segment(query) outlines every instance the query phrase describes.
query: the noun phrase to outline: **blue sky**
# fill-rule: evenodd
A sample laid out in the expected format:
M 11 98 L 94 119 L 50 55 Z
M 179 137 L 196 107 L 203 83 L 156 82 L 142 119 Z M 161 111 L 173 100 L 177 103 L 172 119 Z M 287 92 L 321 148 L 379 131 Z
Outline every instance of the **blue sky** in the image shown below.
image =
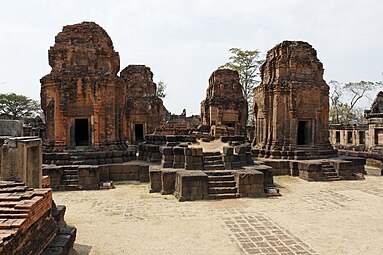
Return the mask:
M 266 1 L 256 0 L 116 0 L 103 1 L 99 0 L 15 0 L 2 2 L 0 20 L 0 93 L 13 92 L 26 95 L 39 100 L 40 86 L 39 78 L 50 72 L 48 61 L 48 48 L 54 44 L 54 38 L 64 25 L 73 24 L 85 21 L 95 21 L 107 31 L 120 55 L 122 69 L 130 64 L 145 64 L 153 70 L 155 81 L 163 80 L 167 85 L 167 96 L 164 101 L 165 105 L 171 112 L 180 114 L 185 107 L 188 114 L 199 114 L 200 101 L 204 99 L 210 74 L 229 59 L 229 48 L 236 47 L 249 50 L 260 49 L 263 58 L 267 51 L 282 40 L 301 40 L 309 42 L 318 51 L 318 57 L 324 65 L 326 81 L 337 80 L 343 82 L 365 80 L 375 81 L 382 80 L 383 64 L 383 0 L 270 0 Z

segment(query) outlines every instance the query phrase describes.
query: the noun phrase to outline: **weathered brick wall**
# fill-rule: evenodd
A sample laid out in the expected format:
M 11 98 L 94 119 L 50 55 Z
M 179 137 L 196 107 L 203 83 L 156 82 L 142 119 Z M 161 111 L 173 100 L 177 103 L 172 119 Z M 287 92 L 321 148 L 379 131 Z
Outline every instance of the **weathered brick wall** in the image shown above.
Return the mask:
M 60 232 L 60 226 L 61 219 L 54 217 L 52 213 L 56 210 L 53 206 L 52 199 L 52 193 L 51 189 L 31 189 L 21 183 L 7 182 L 0 182 L 0 191 L 1 195 L 0 204 L 0 216 L 1 220 L 0 229 L 0 254 L 41 254 L 45 249 L 53 244 Z M 69 233 L 70 239 L 66 243 L 65 250 L 56 249 L 56 254 L 67 254 L 72 249 L 75 237 L 75 233 Z

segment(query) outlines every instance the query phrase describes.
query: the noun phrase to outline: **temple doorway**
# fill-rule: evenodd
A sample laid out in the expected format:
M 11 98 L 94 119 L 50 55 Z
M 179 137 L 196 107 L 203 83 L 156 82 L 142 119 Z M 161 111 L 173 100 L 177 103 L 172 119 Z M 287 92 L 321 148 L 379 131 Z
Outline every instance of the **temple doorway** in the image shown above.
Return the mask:
M 75 142 L 75 146 L 90 146 L 89 141 L 89 123 L 88 119 L 75 119 L 75 132 L 74 138 Z
M 310 138 L 311 134 L 310 129 L 310 125 L 309 121 L 300 121 L 298 122 L 297 143 L 299 145 L 307 145 L 311 143 L 311 139 Z
M 135 141 L 137 142 L 141 142 L 144 141 L 144 124 L 140 124 L 136 123 L 134 126 Z

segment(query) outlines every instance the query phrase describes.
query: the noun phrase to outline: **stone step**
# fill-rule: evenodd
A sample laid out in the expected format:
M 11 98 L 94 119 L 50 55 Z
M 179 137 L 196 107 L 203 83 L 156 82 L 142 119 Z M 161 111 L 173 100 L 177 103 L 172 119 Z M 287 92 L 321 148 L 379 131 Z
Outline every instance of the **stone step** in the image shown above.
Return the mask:
M 82 187 L 79 185 L 70 184 L 68 185 L 60 185 L 58 190 L 61 191 L 69 191 L 82 190 Z
M 64 181 L 70 180 L 70 181 L 74 180 L 78 181 L 79 179 L 78 175 L 65 175 L 61 177 L 61 180 Z
M 328 176 L 337 176 L 339 175 L 335 172 L 323 172 L 322 171 L 323 175 Z
M 205 156 L 203 157 L 203 161 L 220 161 L 218 160 L 222 161 L 222 156 L 220 155 L 216 155 L 218 156 Z
M 204 164 L 204 170 L 223 170 L 226 168 L 222 165 L 209 165 L 205 166 Z
M 223 175 L 219 176 L 208 176 L 208 178 L 209 182 L 214 181 L 235 181 L 235 180 L 233 175 Z
M 210 194 L 232 194 L 232 193 L 236 194 L 237 192 L 237 188 L 235 187 L 209 187 L 208 192 Z
M 239 198 L 240 196 L 239 194 L 231 193 L 229 194 L 209 194 L 209 199 L 230 199 Z
M 209 176 L 216 176 L 229 175 L 233 175 L 232 170 L 211 170 L 209 171 L 203 171 Z
M 79 182 L 77 181 L 63 181 L 65 182 L 60 182 L 60 186 L 79 186 Z
M 64 169 L 63 174 L 64 175 L 78 175 L 78 171 L 76 167 L 76 170 L 68 170 Z
M 218 156 L 219 155 L 220 157 L 221 153 L 219 151 L 216 151 L 212 152 L 203 152 L 203 155 L 204 157 L 209 156 Z
M 325 181 L 337 181 L 341 179 L 338 177 L 327 177 L 326 176 Z
M 203 161 L 203 164 L 206 165 L 223 165 L 223 161 L 221 160 L 217 160 L 215 161 Z
M 209 181 L 209 188 L 216 187 L 234 187 L 236 186 L 236 182 L 234 181 Z

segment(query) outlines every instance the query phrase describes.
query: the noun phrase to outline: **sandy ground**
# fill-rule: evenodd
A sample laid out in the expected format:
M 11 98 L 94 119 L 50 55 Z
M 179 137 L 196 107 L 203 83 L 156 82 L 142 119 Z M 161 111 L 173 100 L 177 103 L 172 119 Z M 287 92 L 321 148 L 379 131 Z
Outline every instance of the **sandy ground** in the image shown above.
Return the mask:
M 78 230 L 75 247 L 79 254 L 333 254 L 383 254 L 383 176 L 379 176 L 377 171 L 369 171 L 369 175 L 362 181 L 309 182 L 289 176 L 275 177 L 275 181 L 284 196 L 274 198 L 256 199 L 247 198 L 230 200 L 214 201 L 178 202 L 172 195 L 148 194 L 148 185 L 129 182 L 120 183 L 112 190 L 61 192 L 54 192 L 54 199 L 57 204 L 65 204 L 67 208 L 65 219 L 69 225 L 76 226 Z
M 211 152 L 220 151 L 222 154 L 223 150 L 224 145 L 225 146 L 229 146 L 229 144 L 227 143 L 222 143 L 220 139 L 216 139 L 212 141 L 208 142 L 201 141 L 203 140 L 201 139 L 197 139 L 197 142 L 191 145 L 188 146 L 191 147 L 195 147 L 197 148 L 202 147 L 204 152 Z

